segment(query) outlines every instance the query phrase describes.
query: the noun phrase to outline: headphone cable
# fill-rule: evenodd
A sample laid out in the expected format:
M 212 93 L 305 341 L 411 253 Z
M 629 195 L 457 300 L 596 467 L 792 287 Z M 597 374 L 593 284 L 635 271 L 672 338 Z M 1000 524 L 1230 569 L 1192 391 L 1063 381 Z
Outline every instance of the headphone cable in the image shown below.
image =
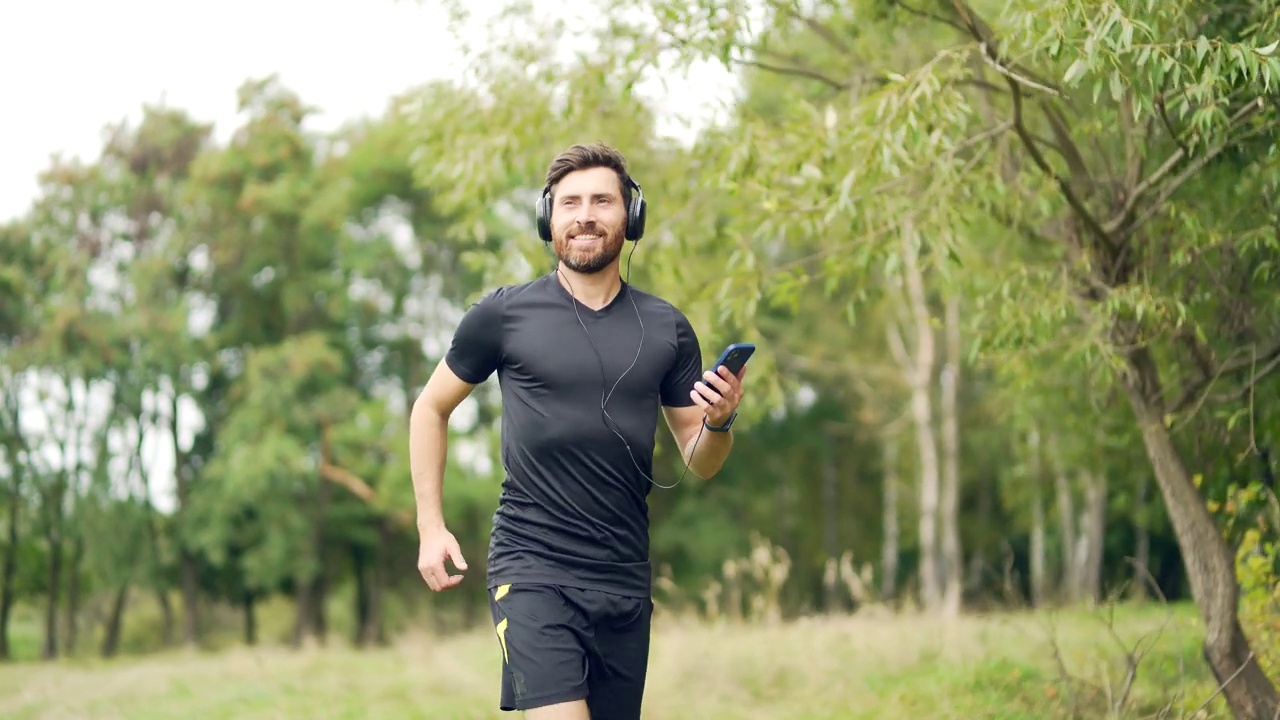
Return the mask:
M 632 304 L 641 330 L 640 343 L 632 363 L 620 376 L 611 389 L 606 393 L 607 375 L 602 356 L 580 314 L 576 294 L 567 276 L 556 267 L 556 271 L 569 287 L 574 312 L 596 355 L 601 372 L 602 382 L 601 414 L 603 423 L 621 440 L 638 472 L 655 486 L 664 489 L 672 489 L 680 484 L 689 470 L 691 462 L 705 427 L 705 422 L 701 423 L 692 448 L 685 459 L 684 448 L 678 448 L 685 466 L 679 478 L 671 486 L 658 483 L 641 468 L 618 424 L 608 412 L 606 406 L 608 401 L 623 379 L 637 363 L 643 347 L 644 327 L 642 318 L 630 287 L 629 277 L 632 257 L 637 247 L 634 243 L 627 258 L 627 266 L 625 280 L 628 297 Z

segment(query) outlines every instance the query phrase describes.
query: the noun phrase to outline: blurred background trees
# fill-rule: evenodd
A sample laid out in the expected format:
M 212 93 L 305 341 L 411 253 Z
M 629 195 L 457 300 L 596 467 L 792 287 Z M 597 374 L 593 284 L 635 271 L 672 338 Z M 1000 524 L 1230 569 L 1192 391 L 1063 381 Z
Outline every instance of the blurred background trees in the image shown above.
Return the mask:
M 1276 460 L 1280 309 L 1277 300 L 1276 5 L 1133 1 L 1083 7 L 1077 3 L 615 1 L 595 45 L 565 56 L 556 22 L 515 3 L 491 31 L 527 30 L 475 53 L 467 80 L 409 89 L 380 116 L 325 135 L 306 130 L 307 103 L 271 76 L 238 87 L 241 122 L 227 143 L 180 109 L 147 108 L 138 124 L 112 127 L 97 158 L 52 163 L 30 212 L 0 228 L 0 655 L 11 659 L 257 641 L 383 643 L 420 620 L 445 633 L 487 621 L 482 594 L 488 528 L 500 485 L 497 383 L 485 385 L 454 418 L 445 510 L 472 568 L 458 591 L 431 596 L 418 578 L 406 431 L 408 406 L 445 349 L 460 312 L 493 285 L 528 280 L 554 263 L 533 232 L 531 207 L 550 157 L 572 142 L 604 140 L 626 152 L 652 210 L 628 279 L 681 305 L 698 329 L 707 363 L 730 341 L 758 344 L 734 454 L 719 477 L 650 494 L 658 602 L 714 617 L 790 617 L 884 605 L 943 613 L 1158 596 L 1196 601 L 1209 626 L 1208 660 L 1219 673 L 1250 666 L 1232 707 L 1274 707 L 1274 648 L 1253 645 L 1280 602 Z M 635 90 L 649 78 L 706 62 L 725 62 L 742 80 L 736 104 L 687 144 L 659 132 L 662 113 Z M 663 432 L 655 480 L 670 485 L 683 470 Z

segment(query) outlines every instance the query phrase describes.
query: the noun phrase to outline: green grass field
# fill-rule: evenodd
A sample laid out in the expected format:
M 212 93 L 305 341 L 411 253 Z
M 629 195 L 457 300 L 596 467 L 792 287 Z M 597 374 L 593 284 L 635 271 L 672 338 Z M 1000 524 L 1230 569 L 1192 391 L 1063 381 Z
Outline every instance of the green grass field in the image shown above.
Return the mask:
M 1072 718 L 1109 718 L 1109 699 L 1118 696 L 1125 675 L 1124 652 L 1145 637 L 1150 648 L 1139 667 L 1123 718 L 1155 717 L 1172 702 L 1171 718 L 1188 717 L 1215 691 L 1200 655 L 1201 625 L 1192 607 L 1120 607 L 1110 609 L 992 615 L 945 622 L 910 616 L 864 616 L 804 620 L 775 626 L 717 625 L 660 618 L 655 628 L 645 717 L 660 720 L 723 720 L 951 718 L 1005 720 Z M 492 633 L 479 632 L 447 638 L 405 637 L 389 648 L 357 651 L 340 644 L 294 651 L 280 647 L 238 648 L 213 653 L 173 652 L 108 661 L 75 659 L 49 664 L 22 662 L 0 669 L 0 717 L 16 720 L 91 718 L 151 719 L 418 718 L 454 720 L 514 717 L 496 711 L 498 647 Z M 1226 717 L 1217 700 L 1199 718 Z M 1070 682 L 1056 662 L 1054 637 Z

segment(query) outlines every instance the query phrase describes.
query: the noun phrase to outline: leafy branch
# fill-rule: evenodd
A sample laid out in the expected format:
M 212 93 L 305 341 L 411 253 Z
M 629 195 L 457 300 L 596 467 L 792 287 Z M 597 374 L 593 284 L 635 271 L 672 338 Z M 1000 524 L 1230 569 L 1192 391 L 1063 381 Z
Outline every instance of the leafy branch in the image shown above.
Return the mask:
M 1208 400 L 1215 402 L 1223 402 L 1244 397 L 1260 381 L 1280 368 L 1280 339 L 1276 339 L 1261 353 L 1257 352 L 1257 344 L 1237 350 L 1230 355 L 1236 359 L 1223 363 L 1210 374 L 1205 374 L 1197 381 L 1187 386 L 1182 394 L 1169 410 L 1170 414 L 1179 414 L 1192 407 L 1198 407 Z M 1211 400 L 1207 394 L 1208 390 L 1221 379 L 1233 377 L 1252 369 L 1248 380 L 1241 389 L 1233 393 L 1214 396 Z

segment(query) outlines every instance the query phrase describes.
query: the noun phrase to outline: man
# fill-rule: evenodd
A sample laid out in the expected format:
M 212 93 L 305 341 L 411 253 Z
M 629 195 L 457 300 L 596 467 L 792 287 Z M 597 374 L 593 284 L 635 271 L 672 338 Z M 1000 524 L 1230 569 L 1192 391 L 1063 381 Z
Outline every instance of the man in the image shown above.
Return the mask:
M 618 268 L 624 239 L 638 239 L 644 228 L 643 195 L 629 177 L 622 154 L 604 145 L 574 145 L 551 162 L 538 212 L 540 235 L 551 242 L 559 261 L 556 270 L 525 284 L 498 288 L 471 307 L 458 324 L 451 346 L 412 407 L 410 453 L 420 535 L 419 570 L 433 592 L 457 587 L 464 576 L 448 572 L 446 560 L 462 573 L 467 567 L 455 538 L 446 528 L 441 507 L 448 418 L 474 387 L 496 372 L 503 396 L 502 457 L 506 473 L 490 539 L 487 584 L 503 665 L 500 708 L 524 711 L 529 720 L 639 719 L 648 661 L 651 599 L 647 500 L 659 406 L 693 473 L 707 479 L 719 471 L 733 443 L 730 427 L 742 394 L 742 373 L 701 371 L 700 344 L 687 318 L 673 306 L 622 281 Z

